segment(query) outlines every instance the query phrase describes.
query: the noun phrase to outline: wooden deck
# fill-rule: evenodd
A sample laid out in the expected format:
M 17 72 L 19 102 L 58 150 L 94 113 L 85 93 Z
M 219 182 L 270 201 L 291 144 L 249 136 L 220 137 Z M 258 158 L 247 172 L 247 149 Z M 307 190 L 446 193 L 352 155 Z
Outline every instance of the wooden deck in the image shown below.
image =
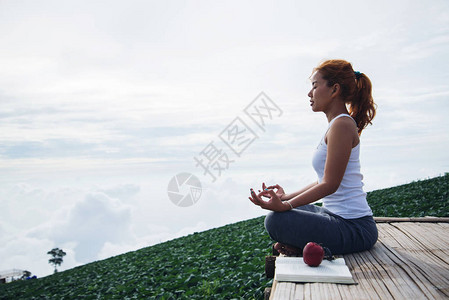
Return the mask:
M 320 283 L 291 283 L 274 281 L 269 298 L 273 300 L 300 299 L 388 299 L 449 299 L 449 218 L 437 218 L 427 217 L 425 218 L 375 218 L 378 226 L 379 238 L 375 246 L 369 251 L 347 255 L 344 256 L 347 264 L 357 285 L 351 285 Z

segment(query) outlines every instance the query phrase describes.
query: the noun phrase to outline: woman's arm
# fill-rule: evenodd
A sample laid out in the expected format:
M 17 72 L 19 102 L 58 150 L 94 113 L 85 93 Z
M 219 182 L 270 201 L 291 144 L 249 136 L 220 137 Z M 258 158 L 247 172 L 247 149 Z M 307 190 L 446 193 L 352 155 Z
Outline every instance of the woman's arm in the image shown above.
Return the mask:
M 287 193 L 281 196 L 280 198 L 282 201 L 289 200 L 303 193 L 308 190 L 314 186 L 318 184 L 318 182 L 314 182 L 299 190 L 293 193 Z

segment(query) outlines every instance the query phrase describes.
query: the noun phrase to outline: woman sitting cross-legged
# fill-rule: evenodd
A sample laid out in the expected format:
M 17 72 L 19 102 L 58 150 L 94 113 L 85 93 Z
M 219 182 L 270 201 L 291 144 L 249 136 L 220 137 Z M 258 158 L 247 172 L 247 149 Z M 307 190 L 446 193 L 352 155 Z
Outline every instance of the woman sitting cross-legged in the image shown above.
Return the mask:
M 304 246 L 309 242 L 317 242 L 330 249 L 333 254 L 344 254 L 368 250 L 376 243 L 378 236 L 377 228 L 363 190 L 362 175 L 360 171 L 360 134 L 375 116 L 375 106 L 371 93 L 371 82 L 365 74 L 354 71 L 350 63 L 343 60 L 328 60 L 320 64 L 313 72 L 311 79 L 312 87 L 309 94 L 312 111 L 324 113 L 329 123 L 328 128 L 315 151 L 312 163 L 318 177 L 317 181 L 293 193 L 286 193 L 280 185 L 262 185 L 262 190 L 257 194 L 251 189 L 250 199 L 254 204 L 271 211 L 265 218 L 265 227 L 271 238 L 277 242 L 275 249 L 287 255 L 300 255 Z M 321 199 L 323 203 L 322 208 L 311 203 Z

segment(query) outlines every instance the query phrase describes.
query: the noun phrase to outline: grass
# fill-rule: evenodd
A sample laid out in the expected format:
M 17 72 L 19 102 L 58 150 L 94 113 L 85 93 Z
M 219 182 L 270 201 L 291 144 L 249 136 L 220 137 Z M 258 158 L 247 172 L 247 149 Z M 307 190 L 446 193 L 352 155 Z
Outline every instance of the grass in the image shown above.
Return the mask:
M 430 216 L 445 217 L 449 216 L 449 173 L 446 173 L 445 175 L 431 179 L 413 182 L 409 184 L 402 185 L 390 188 L 373 191 L 368 193 L 367 198 L 375 216 L 406 217 L 419 217 Z
M 158 299 L 229 299 L 233 298 L 252 299 L 262 299 L 263 288 L 270 283 L 264 276 L 264 259 L 268 252 L 271 242 L 263 227 L 263 218 L 259 217 L 180 238 L 100 261 L 88 264 L 36 280 L 18 281 L 0 286 L 0 299 Z
M 49 276 L 33 280 L 21 281 L 0 285 L 0 299 L 263 299 L 263 289 L 271 285 L 271 280 L 266 279 L 264 273 L 264 257 L 269 253 L 272 242 L 263 228 L 263 217 L 259 217 L 183 237 L 100 261 L 88 264 Z M 443 176 L 368 193 L 368 200 L 376 216 L 417 217 L 429 215 L 449 217 L 448 206 L 449 172 Z

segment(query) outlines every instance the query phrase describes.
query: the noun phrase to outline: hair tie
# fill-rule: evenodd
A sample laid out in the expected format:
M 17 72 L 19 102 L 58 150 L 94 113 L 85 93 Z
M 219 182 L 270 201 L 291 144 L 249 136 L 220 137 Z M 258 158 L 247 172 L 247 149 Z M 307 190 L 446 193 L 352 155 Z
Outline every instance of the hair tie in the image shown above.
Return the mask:
M 354 71 L 355 77 L 357 81 L 360 77 L 361 77 L 362 73 L 358 71 Z

